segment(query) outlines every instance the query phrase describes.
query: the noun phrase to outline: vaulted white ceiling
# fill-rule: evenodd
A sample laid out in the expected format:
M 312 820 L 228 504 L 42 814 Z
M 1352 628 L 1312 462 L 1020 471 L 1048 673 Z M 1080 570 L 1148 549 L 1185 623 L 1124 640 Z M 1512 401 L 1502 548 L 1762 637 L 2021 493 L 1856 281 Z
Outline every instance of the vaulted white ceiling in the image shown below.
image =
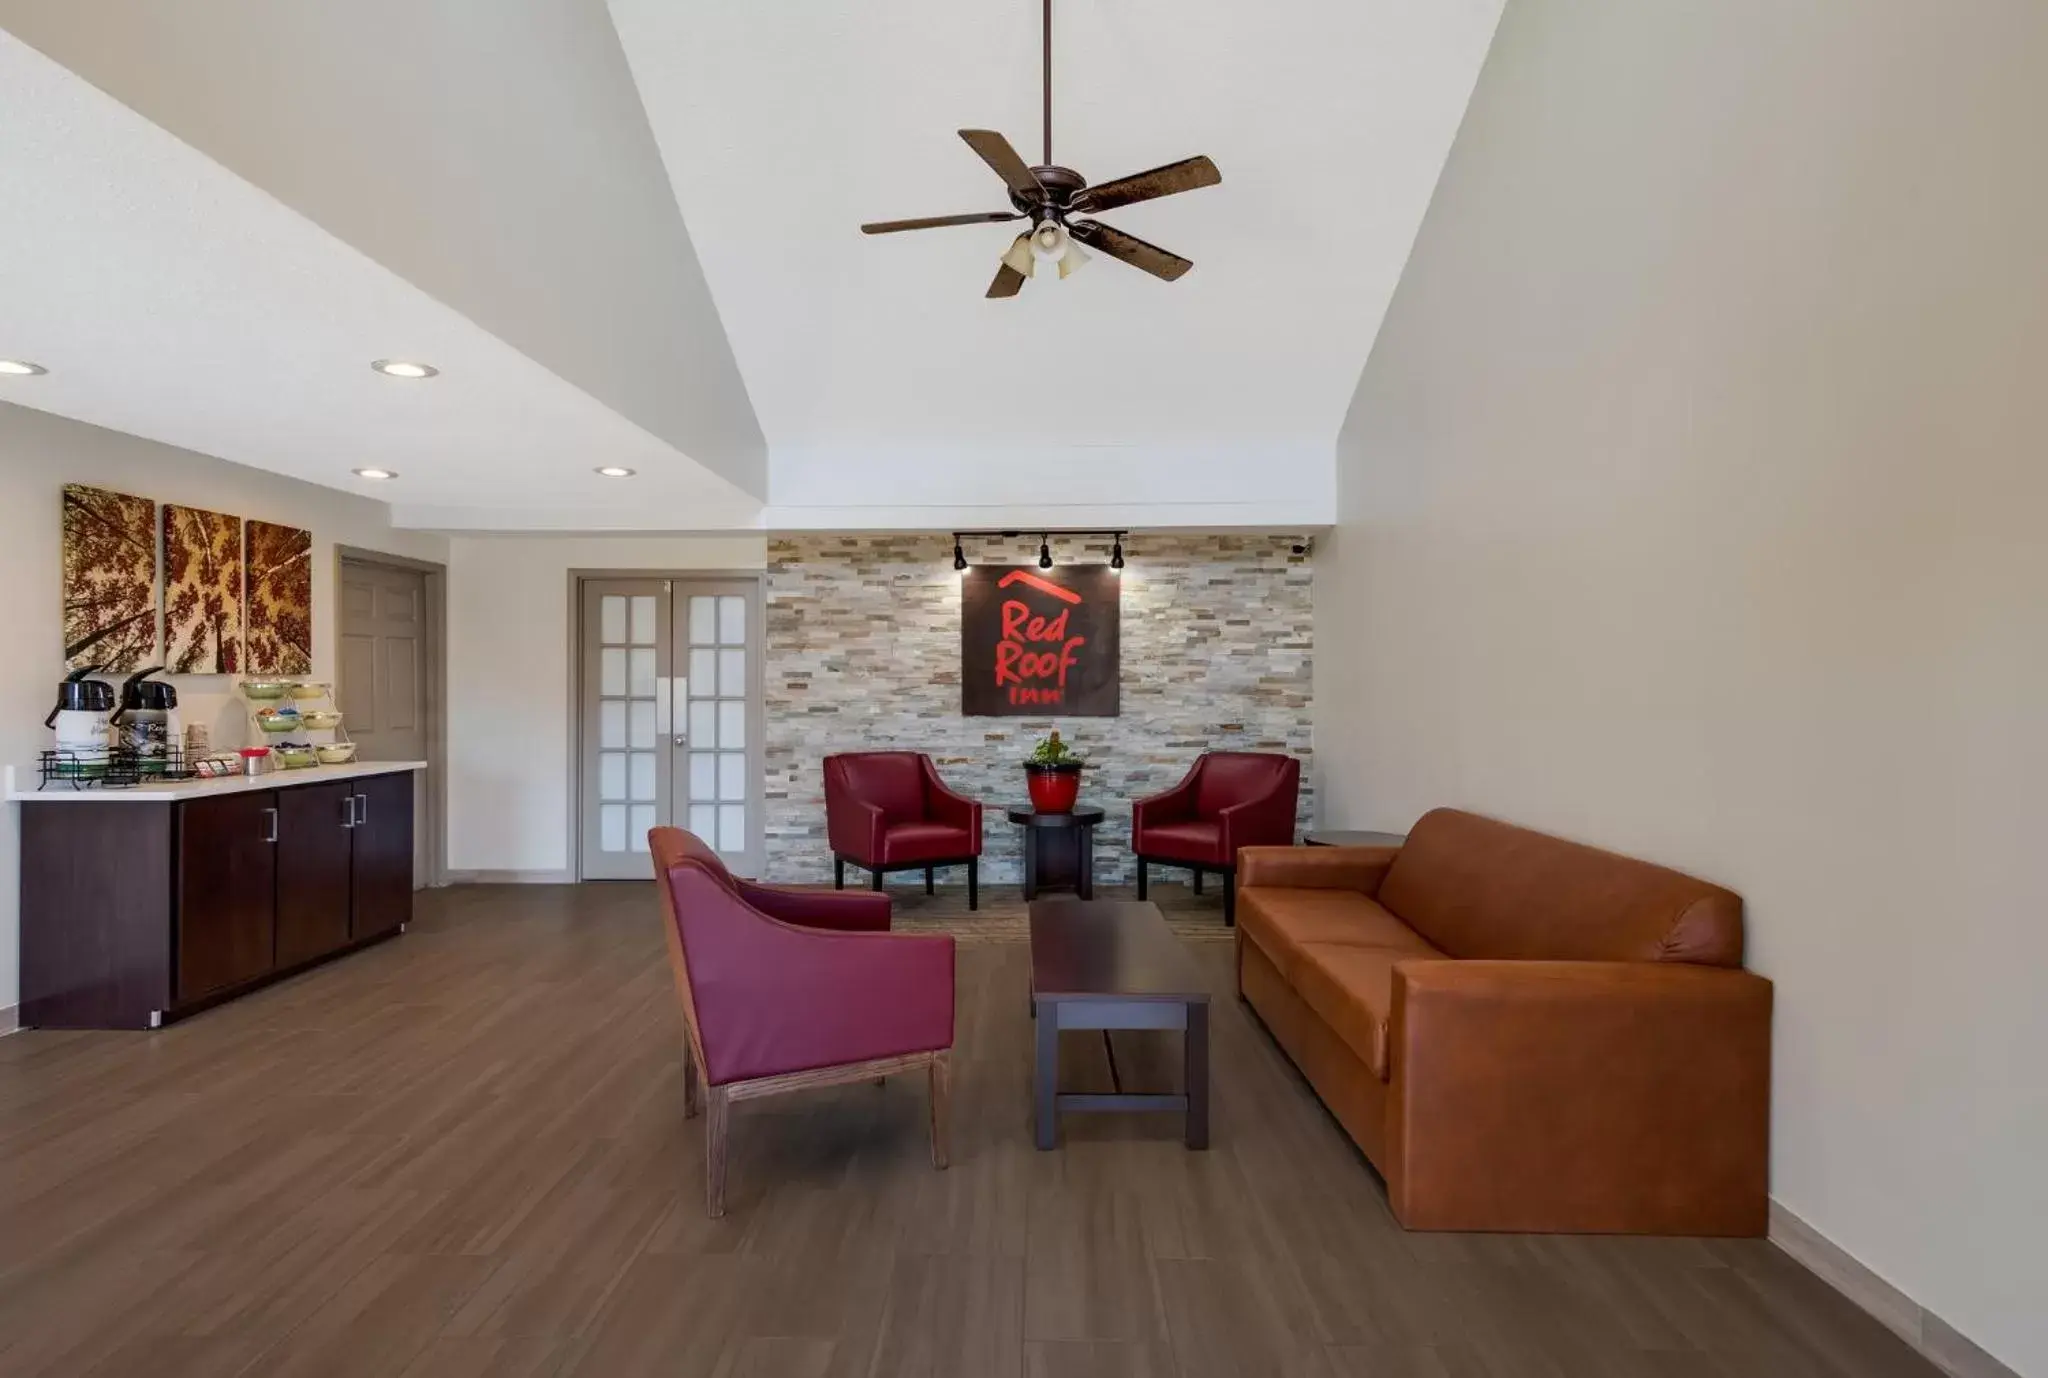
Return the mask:
M 1042 272 L 1012 301 L 982 295 L 1017 226 L 999 224 L 864 238 L 861 221 L 1008 209 L 1002 183 L 956 136 L 963 126 L 1002 130 L 1030 163 L 1040 162 L 1040 10 L 1037 0 L 893 0 L 887 4 L 734 4 L 726 0 L 608 0 L 626 53 L 773 456 L 770 499 L 775 508 L 1011 504 L 1075 493 L 1226 502 L 1326 484 L 1334 438 L 1458 125 L 1499 15 L 1501 0 L 1055 0 L 1055 160 L 1099 181 L 1203 153 L 1219 164 L 1223 185 L 1109 213 L 1104 220 L 1194 260 L 1194 271 L 1171 285 L 1101 256 L 1065 282 Z

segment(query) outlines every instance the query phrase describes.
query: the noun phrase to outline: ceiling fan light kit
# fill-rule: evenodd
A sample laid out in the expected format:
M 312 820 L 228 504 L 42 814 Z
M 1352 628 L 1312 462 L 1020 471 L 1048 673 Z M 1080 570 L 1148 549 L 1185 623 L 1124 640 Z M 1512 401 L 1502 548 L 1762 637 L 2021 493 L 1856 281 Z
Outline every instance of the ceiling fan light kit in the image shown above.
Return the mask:
M 1211 159 L 1199 156 L 1091 187 L 1081 173 L 1052 163 L 1051 0 L 1043 0 L 1044 160 L 1041 166 L 1029 167 L 1002 134 L 991 130 L 961 129 L 960 136 L 1006 184 L 1012 210 L 868 223 L 860 228 L 869 235 L 920 229 L 1029 220 L 1033 227 L 1014 239 L 985 295 L 993 299 L 1015 296 L 1034 273 L 1033 255 L 1057 263 L 1062 280 L 1088 261 L 1081 243 L 1169 282 L 1177 280 L 1193 266 L 1192 262 L 1089 217 L 1105 211 L 1221 183 L 1221 176 Z

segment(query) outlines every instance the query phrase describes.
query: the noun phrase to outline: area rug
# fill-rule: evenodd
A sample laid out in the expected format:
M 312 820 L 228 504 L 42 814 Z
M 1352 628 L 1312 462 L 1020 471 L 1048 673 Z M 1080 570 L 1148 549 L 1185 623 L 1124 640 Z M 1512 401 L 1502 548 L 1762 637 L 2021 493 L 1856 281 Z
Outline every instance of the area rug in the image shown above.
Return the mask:
M 893 879 L 887 888 L 893 902 L 892 931 L 944 933 L 963 943 L 1025 942 L 1028 938 L 1028 905 L 1015 884 L 982 884 L 979 910 L 968 911 L 964 885 L 941 886 L 935 896 L 924 895 L 921 880 Z M 1221 880 L 1213 880 L 1198 897 L 1185 884 L 1155 883 L 1149 887 L 1148 898 L 1157 904 L 1173 932 L 1186 941 L 1228 941 L 1233 932 L 1223 924 Z M 1099 887 L 1095 890 L 1096 899 L 1135 900 L 1135 886 Z

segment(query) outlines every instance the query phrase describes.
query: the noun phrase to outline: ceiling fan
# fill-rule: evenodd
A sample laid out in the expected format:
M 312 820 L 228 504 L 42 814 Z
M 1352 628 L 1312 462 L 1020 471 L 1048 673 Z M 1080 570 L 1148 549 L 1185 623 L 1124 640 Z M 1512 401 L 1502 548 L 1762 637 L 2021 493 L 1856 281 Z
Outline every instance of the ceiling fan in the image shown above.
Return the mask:
M 1007 184 L 1012 210 L 863 224 L 862 233 L 873 235 L 928 228 L 1030 220 L 1033 228 L 1019 234 L 1004 254 L 986 297 L 1015 297 L 1041 258 L 1056 264 L 1063 279 L 1089 259 L 1079 246 L 1084 244 L 1167 281 L 1177 280 L 1193 266 L 1191 261 L 1089 217 L 1105 211 L 1221 183 L 1220 173 L 1210 158 L 1200 156 L 1092 186 L 1078 172 L 1052 163 L 1052 0 L 1043 0 L 1044 165 L 1029 167 L 1002 134 L 991 130 L 961 129 L 959 135 Z

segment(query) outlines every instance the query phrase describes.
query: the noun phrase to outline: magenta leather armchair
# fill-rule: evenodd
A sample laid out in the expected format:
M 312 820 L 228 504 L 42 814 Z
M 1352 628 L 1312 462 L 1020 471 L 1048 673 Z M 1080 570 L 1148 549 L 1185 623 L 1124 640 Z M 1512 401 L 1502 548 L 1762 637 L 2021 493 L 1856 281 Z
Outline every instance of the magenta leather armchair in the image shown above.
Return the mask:
M 890 934 L 887 896 L 762 886 L 733 877 L 703 841 L 680 829 L 658 827 L 648 834 L 664 909 L 666 942 L 684 1022 L 685 1114 L 698 1113 L 700 1095 L 707 1114 L 707 1213 L 723 1215 L 730 1103 L 735 1101 L 921 1070 L 929 1077 L 931 1150 L 936 1167 L 947 1166 L 946 1121 L 954 1021 L 954 949 L 951 937 Z
M 887 871 L 923 870 L 927 895 L 934 890 L 934 869 L 939 866 L 966 865 L 970 911 L 978 907 L 978 860 L 983 845 L 981 804 L 946 787 L 928 755 L 906 751 L 834 754 L 823 759 L 823 772 L 829 844 L 834 855 L 834 888 L 843 888 L 848 861 L 870 871 L 873 890 L 880 891 Z
M 1131 846 L 1136 855 L 1138 898 L 1146 898 L 1149 862 L 1185 866 L 1192 870 L 1194 890 L 1200 894 L 1204 873 L 1219 873 L 1225 880 L 1224 912 L 1226 925 L 1234 925 L 1235 876 L 1237 851 L 1246 846 L 1288 846 L 1293 844 L 1301 764 L 1294 757 L 1265 753 L 1215 752 L 1203 754 L 1184 779 L 1171 790 L 1134 802 Z

